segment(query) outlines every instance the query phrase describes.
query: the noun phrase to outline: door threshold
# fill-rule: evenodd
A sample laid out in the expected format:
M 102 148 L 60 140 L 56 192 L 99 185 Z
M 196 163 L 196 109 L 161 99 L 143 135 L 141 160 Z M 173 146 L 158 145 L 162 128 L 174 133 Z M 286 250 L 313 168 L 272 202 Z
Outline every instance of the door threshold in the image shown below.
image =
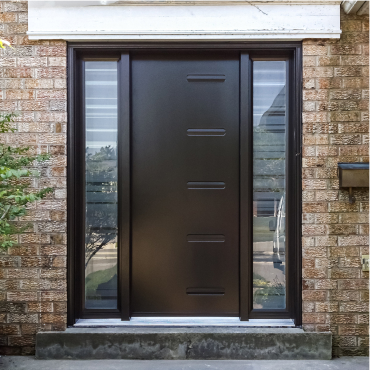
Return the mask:
M 251 319 L 248 321 L 240 321 L 239 318 L 233 317 L 134 317 L 129 321 L 122 321 L 119 319 L 79 319 L 74 325 L 74 327 L 274 327 L 278 328 L 289 327 L 296 327 L 292 319 Z

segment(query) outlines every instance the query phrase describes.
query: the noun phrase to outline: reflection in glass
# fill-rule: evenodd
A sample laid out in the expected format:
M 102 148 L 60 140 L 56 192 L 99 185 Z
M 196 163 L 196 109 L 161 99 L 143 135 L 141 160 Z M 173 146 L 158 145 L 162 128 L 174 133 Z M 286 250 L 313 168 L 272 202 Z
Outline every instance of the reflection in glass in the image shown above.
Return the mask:
M 286 133 L 286 61 L 253 61 L 253 68 L 253 219 L 253 309 L 284 309 L 286 305 L 285 252 L 285 211 L 286 173 L 285 169 Z
M 86 189 L 85 197 L 86 203 L 85 232 L 85 307 L 89 309 L 117 309 L 117 303 L 117 62 L 85 62 L 85 94 L 86 138 Z

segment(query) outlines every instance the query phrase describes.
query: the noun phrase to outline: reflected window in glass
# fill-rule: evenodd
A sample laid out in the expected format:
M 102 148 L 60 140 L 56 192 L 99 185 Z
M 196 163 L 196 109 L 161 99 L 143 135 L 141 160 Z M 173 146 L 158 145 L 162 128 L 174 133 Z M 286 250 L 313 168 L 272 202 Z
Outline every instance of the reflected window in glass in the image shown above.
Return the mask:
M 253 68 L 253 309 L 286 309 L 285 247 L 286 166 L 286 61 L 253 61 Z

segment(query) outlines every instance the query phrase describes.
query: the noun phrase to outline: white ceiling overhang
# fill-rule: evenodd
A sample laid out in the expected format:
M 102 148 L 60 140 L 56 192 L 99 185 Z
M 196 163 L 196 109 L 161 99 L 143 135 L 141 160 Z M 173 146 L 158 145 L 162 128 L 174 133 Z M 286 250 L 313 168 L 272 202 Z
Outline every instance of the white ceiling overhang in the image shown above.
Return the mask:
M 369 12 L 369 1 L 343 1 L 341 5 L 346 14 L 356 14 L 361 15 L 368 14 Z
M 29 5 L 28 35 L 31 40 L 50 39 L 60 39 L 72 41 L 118 41 L 122 40 L 143 41 L 185 41 L 198 40 L 210 41 L 227 40 L 231 41 L 276 40 L 301 40 L 307 38 L 339 38 L 341 33 L 340 26 L 340 1 L 287 1 L 201 0 L 137 0 L 115 1 L 34 1 L 30 0 Z

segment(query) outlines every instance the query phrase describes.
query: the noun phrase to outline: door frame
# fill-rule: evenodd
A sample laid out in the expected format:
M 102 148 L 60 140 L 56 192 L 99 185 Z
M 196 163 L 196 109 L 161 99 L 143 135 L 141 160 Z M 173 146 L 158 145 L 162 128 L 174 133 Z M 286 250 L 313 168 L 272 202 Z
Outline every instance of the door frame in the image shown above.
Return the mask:
M 240 172 L 240 282 L 240 320 L 292 318 L 297 326 L 302 326 L 302 260 L 301 233 L 302 198 L 301 177 L 302 75 L 302 42 L 238 42 L 156 43 L 88 43 L 68 43 L 68 83 L 67 181 L 67 325 L 72 327 L 79 318 L 120 318 L 125 321 L 130 319 L 130 273 L 130 93 L 130 65 L 129 52 L 137 50 L 238 50 L 240 54 L 240 167 L 247 169 Z M 286 166 L 290 171 L 286 179 L 287 195 L 287 215 L 290 219 L 286 234 L 289 248 L 286 257 L 286 286 L 287 306 L 285 310 L 253 310 L 252 288 L 253 256 L 252 241 L 253 213 L 253 177 L 249 175 L 253 173 L 253 161 L 251 153 L 253 149 L 252 104 L 252 63 L 253 59 L 264 60 L 275 60 L 280 58 L 288 61 L 288 81 L 289 99 L 287 103 L 287 119 Z M 83 63 L 85 59 L 118 61 L 118 79 L 119 83 L 118 98 L 123 103 L 118 106 L 118 137 L 124 138 L 118 143 L 118 176 L 118 201 L 120 205 L 118 209 L 118 234 L 124 237 L 119 237 L 118 260 L 118 310 L 84 310 L 83 304 L 84 288 L 84 255 L 82 246 L 84 245 L 84 160 L 84 120 Z

